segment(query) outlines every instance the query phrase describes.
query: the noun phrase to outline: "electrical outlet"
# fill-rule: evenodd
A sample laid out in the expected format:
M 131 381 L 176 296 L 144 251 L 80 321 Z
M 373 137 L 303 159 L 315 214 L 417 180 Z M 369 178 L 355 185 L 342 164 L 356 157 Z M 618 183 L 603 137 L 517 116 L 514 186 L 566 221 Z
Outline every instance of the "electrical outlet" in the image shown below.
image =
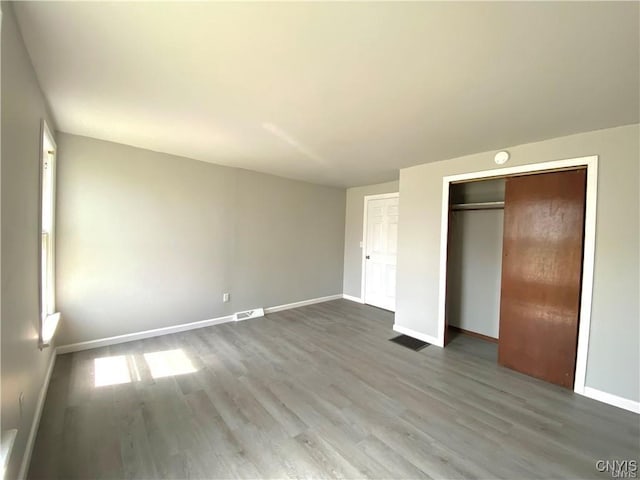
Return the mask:
M 229 302 L 230 298 L 230 294 L 228 293 L 224 293 L 223 296 L 223 302 Z

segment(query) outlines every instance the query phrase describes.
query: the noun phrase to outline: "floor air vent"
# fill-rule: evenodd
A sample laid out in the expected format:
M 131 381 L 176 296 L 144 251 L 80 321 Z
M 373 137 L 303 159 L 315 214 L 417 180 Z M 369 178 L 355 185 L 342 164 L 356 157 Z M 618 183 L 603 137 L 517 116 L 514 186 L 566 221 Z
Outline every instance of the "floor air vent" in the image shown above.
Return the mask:
M 412 350 L 418 351 L 430 345 L 430 344 L 406 335 L 400 335 L 390 339 L 393 342 L 403 346 Z
M 263 317 L 264 315 L 264 309 L 262 308 L 256 308 L 258 309 L 249 310 L 241 312 L 234 313 L 235 321 L 240 321 L 253 318 Z

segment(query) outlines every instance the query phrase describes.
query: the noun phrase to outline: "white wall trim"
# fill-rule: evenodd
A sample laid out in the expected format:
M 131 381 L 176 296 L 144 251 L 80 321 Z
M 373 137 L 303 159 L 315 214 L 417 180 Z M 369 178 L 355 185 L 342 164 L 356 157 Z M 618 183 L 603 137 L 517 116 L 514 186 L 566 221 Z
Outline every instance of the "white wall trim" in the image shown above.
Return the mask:
M 27 475 L 38 429 L 48 390 L 48 388 L 57 356 L 57 352 L 53 350 L 45 376 L 44 381 L 39 394 L 35 409 L 34 415 L 26 444 L 25 451 L 22 460 L 17 478 L 20 480 L 24 479 Z
M 153 329 L 94 340 L 59 346 L 56 350 L 58 354 L 63 354 L 96 348 L 148 338 L 206 327 L 236 321 L 234 315 L 229 315 L 211 319 Z M 343 294 L 337 294 L 329 296 L 321 297 L 267 308 L 264 309 L 266 314 L 300 307 L 304 306 L 343 298 Z
M 50 264 L 46 268 L 47 272 L 43 272 L 42 261 L 42 244 L 38 241 L 38 278 L 39 320 L 39 349 L 49 346 L 52 339 L 43 339 L 46 320 L 49 315 L 55 314 L 56 286 L 56 254 L 56 202 L 57 154 L 57 144 L 46 119 L 41 118 L 39 166 L 38 220 L 39 224 L 38 230 L 39 235 L 43 233 L 42 224 L 43 206 L 44 200 L 43 195 L 45 150 L 52 149 L 52 205 L 52 225 L 49 232 L 52 255 L 50 259 Z M 43 273 L 48 273 L 47 283 L 48 291 L 43 293 L 42 282 Z M 58 323 L 54 323 L 53 334 Z M 46 300 L 43 299 L 46 293 Z
M 584 251 L 581 296 L 580 317 L 574 388 L 574 392 L 585 395 L 585 382 L 589 344 L 595 251 L 597 192 L 598 156 L 589 156 L 585 157 L 546 162 L 446 176 L 443 177 L 440 254 L 440 267 L 438 307 L 438 325 L 437 334 L 439 346 L 444 346 L 446 299 L 448 226 L 449 218 L 449 191 L 451 183 L 473 180 L 566 169 L 587 166 L 587 177 L 585 213 Z
M 443 345 L 439 344 L 439 340 L 435 337 L 404 327 L 394 323 L 393 330 L 397 332 L 417 339 L 435 345 L 442 347 Z
M 574 385 L 574 392 L 584 395 L 589 347 L 591 315 L 593 291 L 595 256 L 597 193 L 598 163 L 598 156 L 593 157 L 587 157 L 587 180 L 585 210 L 582 282 L 577 352 Z
M 342 294 L 335 294 L 330 296 L 320 297 L 316 298 L 277 306 L 265 308 L 265 313 L 268 314 L 301 307 L 314 304 L 319 303 L 335 300 L 344 298 Z
M 592 399 L 620 408 L 630 411 L 637 414 L 640 414 L 640 402 L 635 401 L 614 395 L 585 385 L 583 395 Z
M 64 354 L 117 344 L 174 333 L 196 329 L 235 321 L 234 315 L 229 315 L 212 319 L 170 326 L 154 329 L 137 332 L 104 338 L 82 342 L 59 346 L 56 350 L 58 354 Z
M 343 294 L 342 297 L 344 299 L 354 302 L 362 304 L 364 304 L 364 300 L 361 298 L 360 298 L 346 294 Z
M 364 197 L 363 222 L 362 247 L 361 252 L 361 295 L 362 303 L 365 303 L 365 294 L 366 272 L 366 261 L 367 239 L 368 201 L 373 200 L 389 198 L 399 198 L 399 192 L 391 192 L 389 193 L 366 195 Z

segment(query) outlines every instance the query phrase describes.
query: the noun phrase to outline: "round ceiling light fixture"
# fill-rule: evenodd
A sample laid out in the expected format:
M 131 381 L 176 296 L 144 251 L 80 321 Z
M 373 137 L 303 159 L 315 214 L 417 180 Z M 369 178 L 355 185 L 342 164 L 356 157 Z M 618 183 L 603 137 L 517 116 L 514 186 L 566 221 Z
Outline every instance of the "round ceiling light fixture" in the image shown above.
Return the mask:
M 501 151 L 495 154 L 494 160 L 496 164 L 501 165 L 505 163 L 509 160 L 510 156 L 509 152 L 505 151 Z

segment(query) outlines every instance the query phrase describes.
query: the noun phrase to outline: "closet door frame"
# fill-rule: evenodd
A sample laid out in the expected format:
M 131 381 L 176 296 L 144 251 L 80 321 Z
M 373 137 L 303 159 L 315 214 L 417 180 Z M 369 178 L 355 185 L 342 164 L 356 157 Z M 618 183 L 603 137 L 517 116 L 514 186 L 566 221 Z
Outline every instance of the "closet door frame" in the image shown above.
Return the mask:
M 443 176 L 440 263 L 438 311 L 438 329 L 437 338 L 439 346 L 444 347 L 446 321 L 447 254 L 449 235 L 449 197 L 451 184 L 476 180 L 482 180 L 528 174 L 567 170 L 586 167 L 587 175 L 585 210 L 585 220 L 580 311 L 574 387 L 574 392 L 585 396 L 585 379 L 589 344 L 595 252 L 595 235 L 597 196 L 598 155 L 522 165 L 448 176 Z

